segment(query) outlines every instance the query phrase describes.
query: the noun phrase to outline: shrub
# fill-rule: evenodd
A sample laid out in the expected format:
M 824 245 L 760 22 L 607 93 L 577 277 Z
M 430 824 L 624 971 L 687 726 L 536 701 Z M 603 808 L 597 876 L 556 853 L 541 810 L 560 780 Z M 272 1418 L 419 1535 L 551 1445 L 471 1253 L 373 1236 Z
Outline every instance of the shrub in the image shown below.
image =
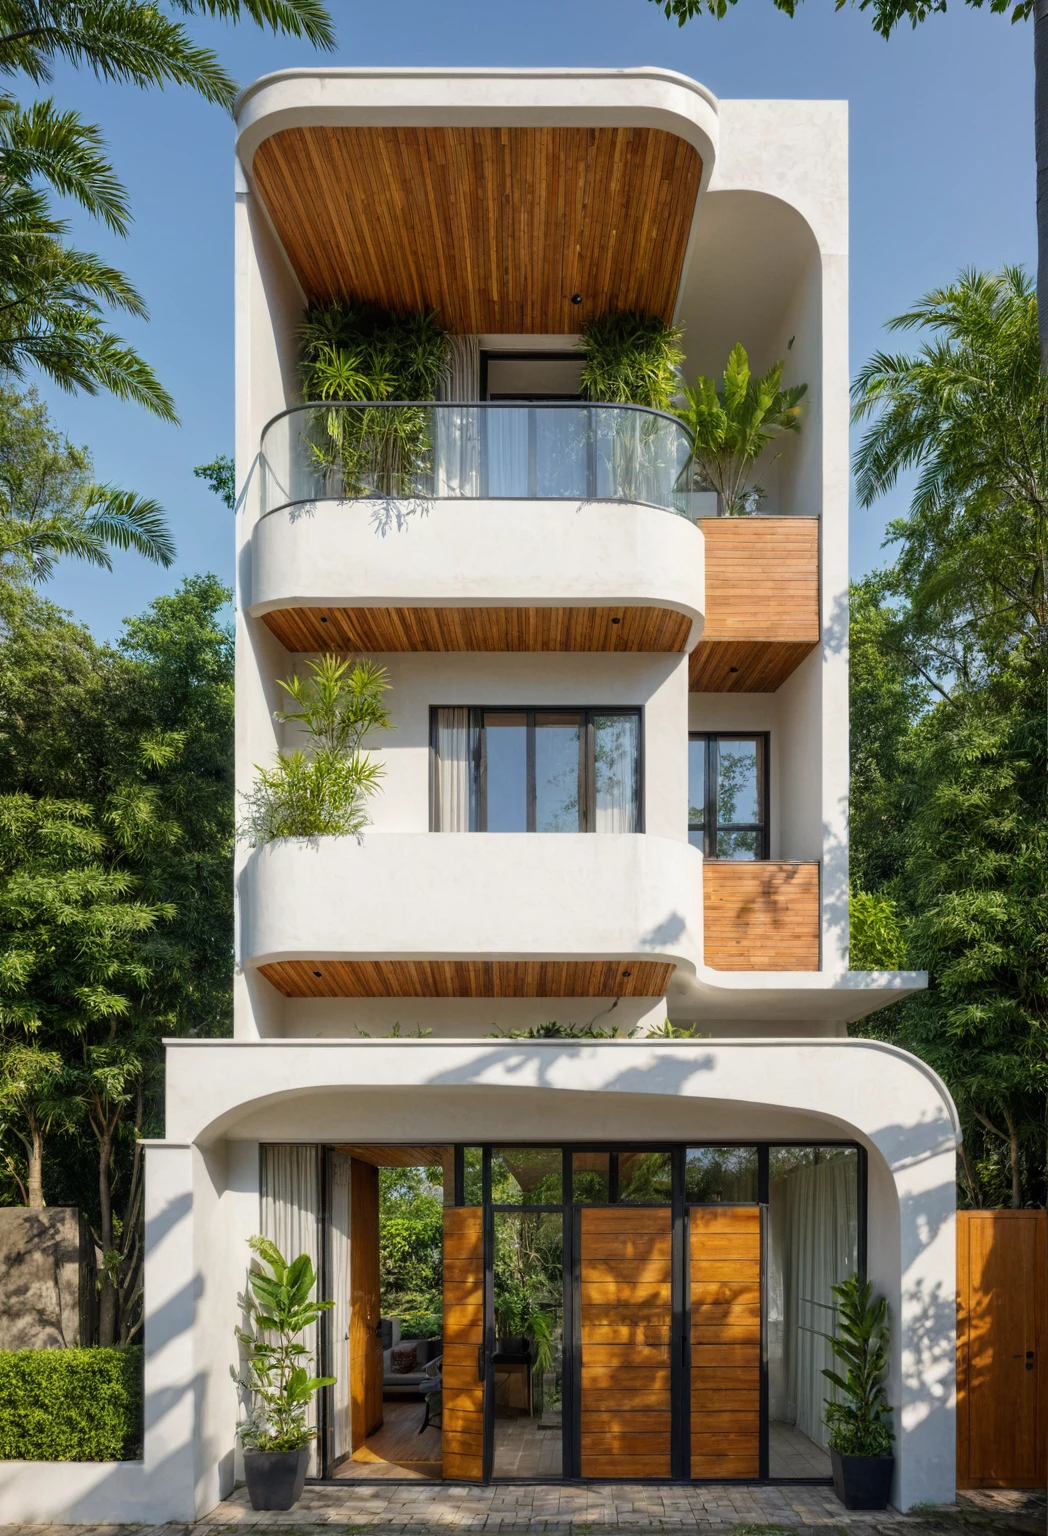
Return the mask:
M 134 1460 L 141 1456 L 142 1349 L 138 1347 L 116 1348 L 60 1348 L 0 1352 L 0 1460 L 100 1462 Z
M 666 411 L 681 387 L 680 370 L 683 354 L 680 344 L 682 328 L 669 326 L 661 318 L 629 312 L 613 312 L 589 323 L 582 329 L 580 345 L 587 351 L 582 373 L 583 390 L 588 401 L 633 404 Z

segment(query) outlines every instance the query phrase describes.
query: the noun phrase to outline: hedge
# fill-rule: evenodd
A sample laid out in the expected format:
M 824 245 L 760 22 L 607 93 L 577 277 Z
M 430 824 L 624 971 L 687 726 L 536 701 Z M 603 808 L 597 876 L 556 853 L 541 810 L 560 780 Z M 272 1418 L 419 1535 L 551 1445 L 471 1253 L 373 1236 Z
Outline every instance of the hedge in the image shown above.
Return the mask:
M 0 1352 L 0 1460 L 104 1462 L 136 1459 L 141 1455 L 142 1349 L 138 1347 L 118 1348 L 51 1348 Z

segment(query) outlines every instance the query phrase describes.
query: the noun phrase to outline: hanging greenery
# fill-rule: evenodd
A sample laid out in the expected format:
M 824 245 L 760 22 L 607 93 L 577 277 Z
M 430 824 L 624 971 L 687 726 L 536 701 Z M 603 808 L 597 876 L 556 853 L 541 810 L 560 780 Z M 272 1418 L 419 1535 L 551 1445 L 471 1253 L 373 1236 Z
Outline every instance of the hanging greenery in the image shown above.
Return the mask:
M 323 475 L 327 494 L 352 496 L 373 495 L 401 497 L 420 493 L 432 464 L 432 413 L 415 405 L 384 405 L 368 410 L 370 402 L 425 402 L 435 400 L 449 367 L 447 332 L 436 323 L 435 313 L 398 316 L 372 306 L 338 300 L 310 309 L 300 331 L 302 347 L 300 370 L 304 400 L 329 404 L 330 408 L 311 416 L 307 425 L 307 450 L 315 468 Z
M 660 410 L 668 410 L 674 397 L 681 389 L 680 369 L 684 356 L 681 346 L 682 327 L 672 327 L 660 318 L 627 311 L 609 313 L 583 327 L 579 344 L 587 352 L 582 372 L 583 390 L 587 399 L 598 402 L 634 404 Z

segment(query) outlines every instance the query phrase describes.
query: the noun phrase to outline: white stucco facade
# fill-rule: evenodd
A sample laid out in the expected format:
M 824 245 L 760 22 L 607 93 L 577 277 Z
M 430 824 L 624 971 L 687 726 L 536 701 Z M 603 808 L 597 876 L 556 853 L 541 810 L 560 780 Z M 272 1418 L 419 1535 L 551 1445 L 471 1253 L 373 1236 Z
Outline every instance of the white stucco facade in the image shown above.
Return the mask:
M 257 766 L 298 738 L 279 720 L 280 684 L 300 663 L 265 622 L 279 611 L 362 607 L 659 608 L 684 616 L 688 637 L 681 652 L 399 652 L 374 656 L 388 672 L 393 730 L 372 743 L 384 775 L 361 838 L 279 842 L 238 852 L 233 1040 L 169 1043 L 165 1137 L 146 1152 L 146 1424 L 144 1461 L 114 1468 L 0 1466 L 0 1520 L 183 1521 L 210 1510 L 237 1478 L 235 1395 L 229 1377 L 248 1237 L 259 1228 L 259 1147 L 266 1143 L 703 1142 L 851 1142 L 865 1151 L 866 1265 L 894 1321 L 890 1393 L 898 1432 L 894 1503 L 946 1502 L 954 1497 L 954 1240 L 956 1116 L 945 1087 L 921 1062 L 881 1043 L 847 1037 L 849 1025 L 926 982 L 920 974 L 851 972 L 847 955 L 847 501 L 848 497 L 847 118 L 844 103 L 728 101 L 669 71 L 289 70 L 256 83 L 239 101 L 236 211 L 237 549 L 237 790 L 249 791 Z M 820 644 L 773 694 L 689 692 L 689 655 L 702 636 L 708 600 L 701 528 L 665 507 L 566 500 L 385 502 L 320 500 L 263 514 L 259 453 L 265 423 L 297 402 L 295 337 L 306 299 L 252 180 L 252 158 L 266 137 L 293 126 L 645 126 L 676 134 L 701 153 L 702 174 L 676 301 L 689 375 L 720 372 L 731 344 L 743 340 L 756 370 L 785 358 L 784 381 L 808 383 L 804 428 L 762 474 L 770 513 L 819 518 Z M 637 710 L 644 744 L 637 832 L 557 835 L 431 832 L 432 710 L 455 707 Z M 819 865 L 818 965 L 805 970 L 717 969 L 706 955 L 703 855 L 688 839 L 688 731 L 768 733 L 768 858 Z M 259 969 L 276 963 L 439 961 L 662 961 L 673 971 L 660 997 L 285 996 Z M 600 1017 L 634 1038 L 580 1041 L 496 1038 L 550 1019 L 580 1025 Z M 482 346 L 570 350 L 576 337 L 481 337 Z M 700 1031 L 687 1042 L 643 1038 L 668 1017 Z

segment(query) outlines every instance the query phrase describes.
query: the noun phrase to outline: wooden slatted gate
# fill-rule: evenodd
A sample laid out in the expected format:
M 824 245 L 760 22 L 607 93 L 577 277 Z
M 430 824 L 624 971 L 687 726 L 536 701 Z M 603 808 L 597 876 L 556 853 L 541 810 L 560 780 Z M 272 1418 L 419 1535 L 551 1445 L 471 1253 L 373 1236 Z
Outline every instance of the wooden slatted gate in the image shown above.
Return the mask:
M 580 1211 L 580 1248 L 579 1259 L 581 1363 L 580 1404 L 580 1475 L 585 1478 L 665 1478 L 672 1475 L 672 1217 L 670 1208 L 586 1207 Z
M 761 1292 L 761 1209 L 751 1206 L 710 1205 L 688 1208 L 690 1335 L 690 1429 L 692 1479 L 751 1478 L 760 1475 Z
M 442 1419 L 443 1478 L 450 1480 L 480 1481 L 484 1474 L 484 1377 L 482 1369 L 484 1338 L 484 1278 L 483 1209 L 479 1207 L 444 1208 Z

